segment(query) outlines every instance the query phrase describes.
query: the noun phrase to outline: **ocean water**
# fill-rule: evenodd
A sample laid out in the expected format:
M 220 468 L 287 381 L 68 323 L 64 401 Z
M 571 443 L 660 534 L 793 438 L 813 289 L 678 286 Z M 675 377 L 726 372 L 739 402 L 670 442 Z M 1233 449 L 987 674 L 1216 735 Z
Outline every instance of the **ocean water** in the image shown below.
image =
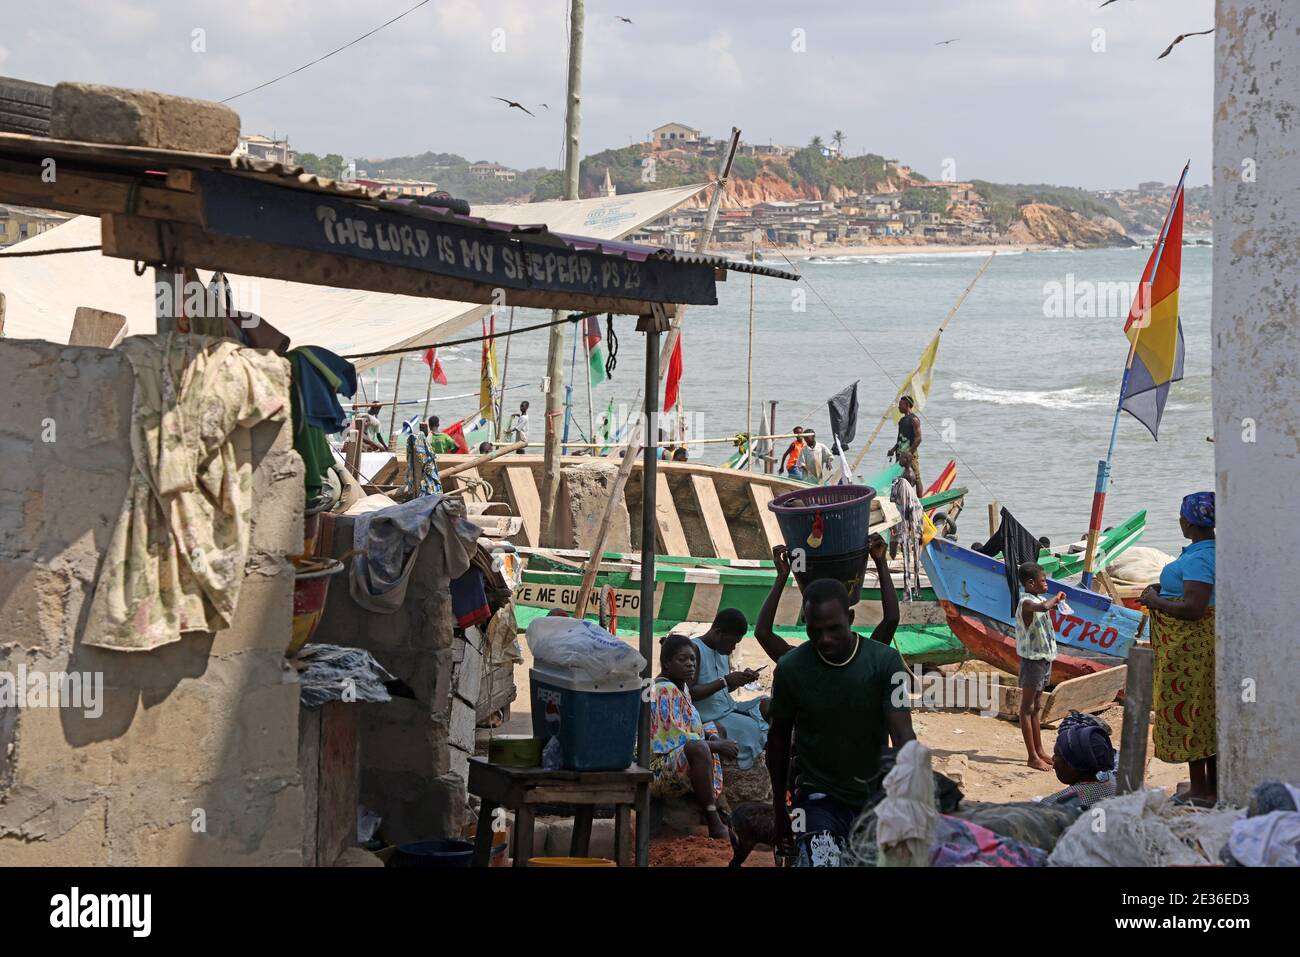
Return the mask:
M 987 536 L 987 501 L 998 500 L 1035 534 L 1062 544 L 1086 531 L 1098 458 L 1104 457 L 1127 349 L 1122 324 L 1150 249 L 999 252 L 944 333 L 923 418 L 922 476 L 927 485 L 949 459 L 957 460 L 957 484 L 970 488 L 958 538 L 967 544 Z M 753 421 L 756 431 L 766 400 L 777 400 L 777 431 L 811 425 L 829 445 L 827 398 L 857 380 L 860 406 L 855 456 L 933 333 L 980 267 L 984 253 L 917 253 L 839 257 L 829 261 L 794 261 L 804 280 L 798 283 L 760 277 L 754 282 Z M 1122 415 L 1106 514 L 1108 526 L 1147 509 L 1145 543 L 1175 554 L 1182 544 L 1177 517 L 1182 495 L 1214 486 L 1210 387 L 1210 247 L 1189 245 L 1183 251 L 1180 305 L 1186 349 L 1185 376 L 1171 391 L 1157 443 L 1136 419 Z M 682 395 L 694 437 L 729 437 L 745 430 L 750 278 L 734 272 L 719 287 L 719 305 L 686 311 Z M 541 438 L 546 332 L 512 336 L 506 373 L 508 408 L 530 399 L 534 438 Z M 593 389 L 597 422 L 609 401 L 631 408 L 644 383 L 644 340 L 631 317 L 617 317 L 618 361 L 612 380 Z M 449 384 L 434 387 L 434 397 L 474 391 L 478 382 L 478 345 L 440 349 Z M 579 352 L 570 436 L 577 441 L 588 426 L 585 369 Z M 888 422 L 859 468 L 862 474 L 883 467 L 897 427 Z M 401 398 L 424 400 L 427 374 L 422 363 L 406 361 Z M 433 403 L 445 424 L 471 412 L 476 397 Z M 727 444 L 696 446 L 692 460 L 721 464 L 734 449 Z M 518 309 L 516 326 L 545 321 L 550 313 Z M 380 394 L 390 397 L 395 363 L 380 369 Z M 374 395 L 374 371 L 366 375 L 367 390 Z M 767 254 L 768 264 L 784 265 L 779 255 Z

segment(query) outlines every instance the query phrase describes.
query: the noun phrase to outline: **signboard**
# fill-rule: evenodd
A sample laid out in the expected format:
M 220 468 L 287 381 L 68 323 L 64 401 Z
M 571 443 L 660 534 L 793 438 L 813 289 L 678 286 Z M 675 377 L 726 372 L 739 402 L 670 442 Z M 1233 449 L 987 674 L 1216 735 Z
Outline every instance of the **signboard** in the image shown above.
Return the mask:
M 572 612 L 578 597 L 579 585 L 563 585 L 523 581 L 518 587 L 515 593 L 516 602 L 521 605 L 552 609 L 560 609 Z M 640 593 L 637 589 L 614 589 L 614 601 L 619 617 L 639 615 Z M 592 589 L 588 599 L 585 615 L 599 615 L 600 589 Z
M 199 173 L 206 227 L 210 233 L 313 252 L 335 254 L 503 288 L 640 300 L 654 303 L 717 304 L 713 265 L 650 259 L 641 262 L 588 250 L 578 250 L 479 225 L 406 215 L 328 194 L 287 189 L 244 177 L 207 170 Z

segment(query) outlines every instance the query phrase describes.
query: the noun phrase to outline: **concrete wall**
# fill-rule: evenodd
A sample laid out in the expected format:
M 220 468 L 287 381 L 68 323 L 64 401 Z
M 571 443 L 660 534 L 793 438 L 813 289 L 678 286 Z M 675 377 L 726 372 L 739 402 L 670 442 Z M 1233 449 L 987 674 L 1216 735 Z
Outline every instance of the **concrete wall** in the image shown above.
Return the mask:
M 102 550 L 106 546 L 127 491 L 133 374 L 125 357 L 110 350 L 66 347 L 44 342 L 0 339 L 0 531 L 0 670 L 78 671 L 103 673 L 104 711 L 97 719 L 68 708 L 0 708 L 0 865 L 300 864 L 304 801 L 297 767 L 298 686 L 283 660 L 292 614 L 292 569 L 281 556 L 301 549 L 302 465 L 291 448 L 288 425 L 268 423 L 254 429 L 254 525 L 250 558 L 234 627 L 214 635 L 193 635 L 153 651 L 128 653 L 83 646 L 80 641 Z M 43 441 L 42 433 L 52 421 L 55 441 Z
M 391 616 L 365 610 L 352 599 L 344 576 L 335 579 L 340 587 L 332 587 L 316 641 L 363 648 L 371 652 L 379 663 L 413 690 L 415 698 L 395 697 L 389 703 L 364 707 L 361 728 L 361 802 L 384 818 L 380 832 L 391 844 L 460 835 L 466 799 L 467 760 L 474 747 L 475 706 L 482 666 L 482 651 L 455 637 L 447 575 L 441 548 L 428 538 L 418 553 L 403 605 Z M 352 547 L 354 519 L 343 515 L 336 521 L 334 554 L 341 555 Z
M 1257 782 L 1276 777 L 1300 783 L 1300 737 L 1294 732 L 1300 705 L 1300 646 L 1296 640 L 1295 558 L 1300 552 L 1300 522 L 1295 515 L 1294 488 L 1300 473 L 1300 184 L 1300 5 L 1293 0 L 1218 0 L 1217 9 L 1214 135 L 1213 393 L 1216 442 L 1218 698 L 1220 796 L 1241 805 Z

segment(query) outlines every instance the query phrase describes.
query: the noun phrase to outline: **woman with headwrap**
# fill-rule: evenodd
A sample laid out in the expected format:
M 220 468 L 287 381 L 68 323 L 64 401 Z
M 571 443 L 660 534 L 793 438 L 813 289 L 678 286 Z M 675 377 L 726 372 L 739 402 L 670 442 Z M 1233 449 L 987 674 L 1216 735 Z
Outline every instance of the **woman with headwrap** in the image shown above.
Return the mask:
M 1137 600 L 1147 608 L 1151 619 L 1151 644 L 1155 653 L 1153 706 L 1155 719 L 1152 738 L 1156 757 L 1165 762 L 1190 764 L 1190 788 L 1174 800 L 1209 807 L 1217 800 L 1215 677 L 1215 626 L 1214 603 L 1215 562 L 1215 508 L 1213 492 L 1197 492 L 1183 498 L 1179 521 L 1184 536 L 1191 542 L 1174 561 L 1164 567 L 1158 585 L 1149 586 Z
M 1116 753 L 1105 725 L 1093 716 L 1072 711 L 1060 724 L 1054 747 L 1053 766 L 1059 781 L 1068 787 L 1044 799 L 1044 803 L 1060 804 L 1077 802 L 1082 808 L 1086 809 L 1116 794 Z

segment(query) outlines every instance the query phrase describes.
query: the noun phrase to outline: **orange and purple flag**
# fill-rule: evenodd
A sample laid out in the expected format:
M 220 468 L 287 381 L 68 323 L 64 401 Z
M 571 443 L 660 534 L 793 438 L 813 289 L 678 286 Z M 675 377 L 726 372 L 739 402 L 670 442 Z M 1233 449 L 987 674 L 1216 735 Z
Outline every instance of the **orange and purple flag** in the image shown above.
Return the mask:
M 1163 231 L 1164 241 L 1157 243 L 1145 268 L 1138 294 L 1125 325 L 1125 332 L 1131 343 L 1135 343 L 1131 368 L 1126 375 L 1120 407 L 1135 417 L 1156 437 L 1171 383 L 1183 378 L 1184 345 L 1179 316 L 1179 292 L 1183 238 L 1184 192 L 1181 181 Z

